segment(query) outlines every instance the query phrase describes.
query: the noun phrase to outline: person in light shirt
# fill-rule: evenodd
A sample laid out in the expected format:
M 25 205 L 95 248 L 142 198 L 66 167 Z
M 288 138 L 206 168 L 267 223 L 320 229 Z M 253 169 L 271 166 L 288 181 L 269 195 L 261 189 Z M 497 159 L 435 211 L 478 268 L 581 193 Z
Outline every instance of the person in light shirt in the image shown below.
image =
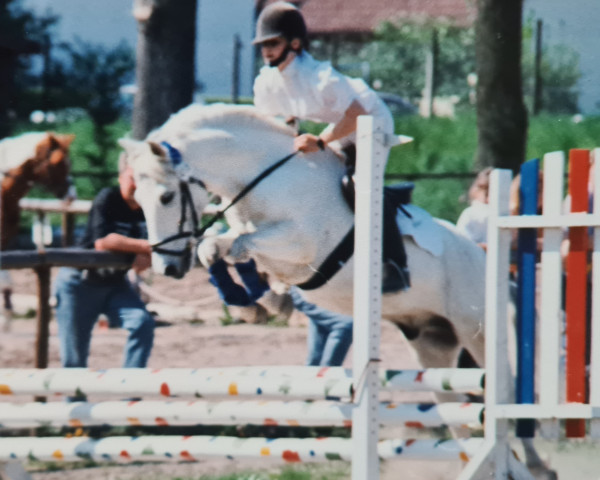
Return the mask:
M 490 214 L 490 209 L 488 201 L 489 185 L 489 176 L 493 168 L 489 167 L 479 172 L 469 189 L 468 195 L 470 204 L 460 215 L 456 224 L 458 230 L 486 250 L 487 240 L 487 230 L 488 218 Z

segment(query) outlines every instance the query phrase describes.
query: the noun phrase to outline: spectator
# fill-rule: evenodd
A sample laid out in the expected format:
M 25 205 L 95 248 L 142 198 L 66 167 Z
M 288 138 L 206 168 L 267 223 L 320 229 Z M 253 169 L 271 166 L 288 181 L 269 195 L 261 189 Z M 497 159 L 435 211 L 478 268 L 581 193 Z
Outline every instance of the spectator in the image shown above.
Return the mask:
M 126 276 L 127 269 L 93 268 L 85 269 L 61 268 L 57 277 L 55 291 L 57 302 L 56 312 L 61 360 L 63 367 L 87 367 L 92 330 L 100 314 L 106 314 L 111 326 L 119 326 L 129 331 L 123 363 L 124 367 L 145 367 L 152 349 L 154 334 L 154 320 Z M 134 271 L 141 272 L 151 265 L 151 248 L 146 238 L 145 220 L 141 208 L 134 199 L 135 185 L 131 168 L 126 165 L 123 155 L 119 163 L 119 185 L 102 189 L 92 204 L 85 233 L 80 244 L 84 248 L 135 254 L 132 266 Z
M 313 366 L 341 366 L 352 343 L 353 333 L 353 320 L 351 316 L 335 313 L 319 307 L 306 301 L 297 287 L 291 287 L 289 293 L 295 308 L 306 315 L 309 321 L 308 328 L 306 365 Z
M 462 212 L 457 221 L 457 227 L 459 231 L 485 249 L 487 242 L 487 226 L 489 214 L 489 206 L 488 202 L 489 188 L 489 178 L 492 168 L 488 167 L 481 171 L 477 176 L 470 187 L 468 194 L 470 205 Z

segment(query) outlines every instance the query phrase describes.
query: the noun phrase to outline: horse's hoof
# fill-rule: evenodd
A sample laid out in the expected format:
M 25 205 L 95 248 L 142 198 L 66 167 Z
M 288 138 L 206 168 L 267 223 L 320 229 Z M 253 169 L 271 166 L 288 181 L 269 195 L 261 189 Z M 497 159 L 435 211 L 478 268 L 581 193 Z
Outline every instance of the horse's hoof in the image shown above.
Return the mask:
M 256 304 L 244 307 L 238 306 L 228 306 L 229 313 L 234 320 L 234 323 L 265 324 L 266 324 L 269 316 L 266 309 L 261 304 Z
M 287 321 L 294 311 L 294 307 L 292 299 L 290 295 L 286 293 L 282 294 L 278 294 L 270 290 L 260 298 L 259 303 L 261 305 L 267 310 L 268 314 L 277 316 L 281 320 Z

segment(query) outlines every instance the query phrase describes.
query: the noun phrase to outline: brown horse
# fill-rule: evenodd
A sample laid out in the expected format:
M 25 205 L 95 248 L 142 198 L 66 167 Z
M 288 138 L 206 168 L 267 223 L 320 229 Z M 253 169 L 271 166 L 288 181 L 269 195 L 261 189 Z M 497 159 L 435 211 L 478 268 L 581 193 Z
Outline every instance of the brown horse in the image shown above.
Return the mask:
M 41 133 L 36 132 L 24 134 L 0 141 L 0 251 L 8 248 L 11 242 L 17 236 L 20 214 L 19 202 L 29 191 L 33 185 L 41 185 L 59 198 L 66 197 L 70 190 L 71 182 L 69 175 L 70 167 L 68 151 L 75 135 L 61 135 L 50 133 Z M 10 300 L 10 281 L 0 278 L 0 287 L 3 291 L 6 326 L 12 310 Z

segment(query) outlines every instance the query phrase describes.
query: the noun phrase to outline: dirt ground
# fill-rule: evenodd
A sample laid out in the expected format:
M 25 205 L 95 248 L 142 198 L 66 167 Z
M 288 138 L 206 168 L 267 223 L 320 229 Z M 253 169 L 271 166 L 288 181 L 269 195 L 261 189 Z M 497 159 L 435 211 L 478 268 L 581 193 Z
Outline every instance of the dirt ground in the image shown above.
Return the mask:
M 150 294 L 148 308 L 156 313 L 159 325 L 156 331 L 155 345 L 148 366 L 152 368 L 269 365 L 302 365 L 306 352 L 306 322 L 300 313 L 294 312 L 287 322 L 278 321 L 271 325 L 229 322 L 243 318 L 253 320 L 257 315 L 252 309 L 231 310 L 228 318 L 214 288 L 208 282 L 204 269 L 195 269 L 182 280 L 175 280 L 153 275 L 145 275 L 144 291 Z M 193 464 L 153 464 L 101 467 L 52 472 L 34 471 L 31 476 L 36 480 L 75 480 L 87 478 L 114 480 L 192 478 L 209 475 L 256 470 L 266 467 L 262 461 L 244 462 L 208 460 Z M 36 278 L 28 269 L 13 272 L 15 309 L 17 316 L 9 333 L 0 333 L 0 368 L 34 366 L 35 322 L 22 316 L 30 315 L 36 304 Z M 402 461 L 382 466 L 382 480 L 400 479 L 447 480 L 456 478 L 462 466 L 459 462 L 412 462 Z M 93 334 L 89 366 L 93 368 L 120 367 L 126 336 L 124 330 L 108 329 L 100 321 Z M 385 322 L 382 326 L 381 359 L 383 368 L 418 368 L 417 364 L 400 331 Z M 583 469 L 587 465 L 581 459 L 594 457 L 592 449 L 568 450 L 569 454 L 550 446 L 544 451 L 553 467 L 570 473 L 561 474 L 561 478 L 573 478 L 571 458 L 579 458 L 578 480 L 597 479 L 599 468 L 591 464 L 588 477 Z M 60 367 L 55 320 L 50 327 L 49 352 L 49 367 Z M 388 399 L 396 401 L 431 401 L 429 394 L 395 394 Z M 386 438 L 406 438 L 407 432 L 396 429 L 382 430 L 382 436 Z M 352 351 L 345 360 L 345 366 L 352 367 Z M 339 470 L 348 472 L 348 465 L 340 465 Z M 266 312 L 262 311 L 257 316 L 264 318 Z M 412 438 L 416 432 L 408 432 Z

